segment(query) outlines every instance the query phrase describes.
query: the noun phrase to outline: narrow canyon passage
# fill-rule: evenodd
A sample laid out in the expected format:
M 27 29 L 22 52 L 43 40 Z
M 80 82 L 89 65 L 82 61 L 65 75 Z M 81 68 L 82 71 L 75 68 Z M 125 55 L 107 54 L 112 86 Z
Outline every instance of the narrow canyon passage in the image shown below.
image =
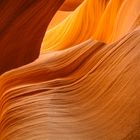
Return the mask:
M 0 75 L 0 140 L 140 140 L 140 0 L 74 0 L 30 0 L 32 1 L 23 0 L 16 1 L 9 0 L 0 1 L 0 14 L 1 18 L 0 23 Z

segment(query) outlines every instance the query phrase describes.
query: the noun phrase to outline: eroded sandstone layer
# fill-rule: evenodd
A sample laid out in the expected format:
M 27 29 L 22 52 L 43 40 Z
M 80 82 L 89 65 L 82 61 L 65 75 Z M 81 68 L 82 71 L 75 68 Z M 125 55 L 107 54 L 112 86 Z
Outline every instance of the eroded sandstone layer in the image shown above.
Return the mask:
M 1 34 L 0 43 L 0 111 L 0 140 L 140 140 L 140 0 L 64 0 L 32 0 L 34 1 L 21 0 L 16 1 L 9 0 L 0 1 L 1 12 L 0 13 L 1 18 L 0 23 Z M 46 31 L 46 29 L 49 23 L 49 27 Z

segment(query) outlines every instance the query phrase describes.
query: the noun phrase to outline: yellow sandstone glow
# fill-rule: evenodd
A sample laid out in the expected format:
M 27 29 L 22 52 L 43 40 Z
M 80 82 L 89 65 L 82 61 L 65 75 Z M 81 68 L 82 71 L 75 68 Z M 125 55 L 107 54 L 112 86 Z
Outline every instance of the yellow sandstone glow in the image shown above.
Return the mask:
M 130 32 L 133 25 L 140 14 L 140 0 L 132 0 L 134 1 L 128 0 L 85 0 L 72 14 L 61 23 L 57 25 L 52 29 L 47 32 L 45 36 L 42 44 L 42 48 L 41 52 L 45 52 L 48 50 L 59 50 L 73 46 L 82 42 L 90 38 L 107 43 L 110 43 L 115 41 L 119 39 L 125 35 Z
M 0 22 L 0 33 L 1 37 L 0 42 L 0 75 L 0 140 L 140 140 L 140 0 L 48 0 L 5 0 L 0 2 L 0 15 L 2 20 Z

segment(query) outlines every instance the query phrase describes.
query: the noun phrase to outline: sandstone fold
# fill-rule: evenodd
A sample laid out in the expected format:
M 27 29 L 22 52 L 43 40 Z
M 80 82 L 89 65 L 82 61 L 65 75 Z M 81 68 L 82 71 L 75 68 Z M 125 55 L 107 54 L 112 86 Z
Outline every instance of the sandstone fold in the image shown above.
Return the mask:
M 11 0 L 1 1 L 1 7 L 0 14 L 2 18 L 0 26 L 2 31 L 0 41 L 0 72 L 4 74 L 0 74 L 0 140 L 140 140 L 140 0 L 64 0 L 64 4 L 62 0 L 34 0 L 32 1 L 20 0 L 11 7 L 9 6 L 14 2 Z

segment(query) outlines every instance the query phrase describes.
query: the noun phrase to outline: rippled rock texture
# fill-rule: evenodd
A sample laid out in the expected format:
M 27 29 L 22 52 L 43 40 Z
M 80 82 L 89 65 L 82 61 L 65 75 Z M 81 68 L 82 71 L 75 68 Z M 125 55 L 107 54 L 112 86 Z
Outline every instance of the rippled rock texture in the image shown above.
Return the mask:
M 140 140 L 140 0 L 29 0 L 0 0 L 0 81 L 0 140 Z

